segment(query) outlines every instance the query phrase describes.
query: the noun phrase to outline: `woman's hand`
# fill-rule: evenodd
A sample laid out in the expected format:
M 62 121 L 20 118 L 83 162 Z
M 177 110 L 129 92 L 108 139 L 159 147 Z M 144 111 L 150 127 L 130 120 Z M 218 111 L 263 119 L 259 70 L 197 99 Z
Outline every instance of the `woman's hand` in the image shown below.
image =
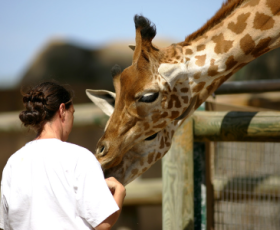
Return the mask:
M 106 178 L 105 180 L 113 196 L 117 193 L 118 194 L 121 196 L 123 196 L 122 198 L 123 200 L 126 194 L 126 190 L 124 186 L 118 181 L 113 177 L 108 177 L 110 178 Z

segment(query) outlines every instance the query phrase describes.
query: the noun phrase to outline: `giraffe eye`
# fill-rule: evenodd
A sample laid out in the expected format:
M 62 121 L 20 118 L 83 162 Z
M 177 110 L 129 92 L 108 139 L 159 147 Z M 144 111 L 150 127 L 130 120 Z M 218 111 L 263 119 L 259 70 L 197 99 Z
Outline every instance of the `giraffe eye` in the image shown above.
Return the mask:
M 153 134 L 154 135 L 147 137 L 149 138 L 144 139 L 147 141 L 155 139 L 158 133 L 157 133 Z
M 142 96 L 139 100 L 139 102 L 150 103 L 155 101 L 158 97 L 159 93 L 157 92 L 155 93 L 148 93 Z

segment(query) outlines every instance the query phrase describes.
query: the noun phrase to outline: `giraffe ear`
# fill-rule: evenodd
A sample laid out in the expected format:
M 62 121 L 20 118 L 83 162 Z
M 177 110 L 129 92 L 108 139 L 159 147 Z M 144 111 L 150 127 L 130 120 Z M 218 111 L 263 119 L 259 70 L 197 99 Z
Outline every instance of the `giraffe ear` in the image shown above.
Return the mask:
M 187 69 L 186 64 L 183 63 L 173 64 L 164 63 L 160 65 L 158 69 L 159 74 L 166 80 L 169 85 L 172 90 L 173 88 L 177 82 L 183 81 L 187 80 Z
M 115 93 L 109 91 L 103 90 L 96 90 L 86 89 L 86 93 L 90 100 L 98 106 L 106 115 L 111 116 L 114 110 L 115 98 Z

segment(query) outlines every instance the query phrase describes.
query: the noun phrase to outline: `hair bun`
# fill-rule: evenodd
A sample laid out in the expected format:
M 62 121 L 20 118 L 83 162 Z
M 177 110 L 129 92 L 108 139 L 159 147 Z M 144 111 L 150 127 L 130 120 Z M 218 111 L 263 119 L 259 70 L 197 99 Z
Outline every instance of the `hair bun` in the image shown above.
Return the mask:
M 46 100 L 44 96 L 43 92 L 32 90 L 29 92 L 25 94 L 23 98 L 23 102 L 26 103 L 30 101 L 31 102 L 39 102 L 37 103 L 41 102 L 44 106 L 46 104 Z

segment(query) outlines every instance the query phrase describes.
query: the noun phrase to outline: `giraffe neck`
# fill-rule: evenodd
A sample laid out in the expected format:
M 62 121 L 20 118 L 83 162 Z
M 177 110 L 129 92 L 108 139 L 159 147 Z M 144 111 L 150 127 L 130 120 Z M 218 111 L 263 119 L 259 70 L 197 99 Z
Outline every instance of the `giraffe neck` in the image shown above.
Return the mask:
M 223 10 L 227 10 L 226 14 L 219 21 L 216 14 L 210 21 L 216 22 L 212 25 L 207 24 L 207 28 L 202 27 L 199 31 L 188 37 L 184 42 L 172 45 L 163 51 L 165 55 L 160 65 L 158 70 L 160 74 L 169 85 L 171 90 L 168 94 L 168 102 L 165 107 L 170 110 L 170 118 L 175 119 L 180 114 L 179 118 L 185 118 L 192 114 L 199 106 L 203 102 L 225 81 L 234 73 L 254 59 L 267 52 L 280 46 L 280 0 L 230 0 L 217 12 L 218 16 L 223 15 Z M 232 3 L 238 3 L 236 6 Z M 230 10 L 227 9 L 231 6 Z
M 234 9 L 227 17 L 200 36 L 186 45 L 182 47 L 182 57 L 186 64 L 187 68 L 189 85 L 193 94 L 199 93 L 201 100 L 204 100 L 226 80 L 234 73 L 251 61 L 263 54 L 280 46 L 280 2 L 277 0 L 252 0 L 246 1 L 237 8 Z

